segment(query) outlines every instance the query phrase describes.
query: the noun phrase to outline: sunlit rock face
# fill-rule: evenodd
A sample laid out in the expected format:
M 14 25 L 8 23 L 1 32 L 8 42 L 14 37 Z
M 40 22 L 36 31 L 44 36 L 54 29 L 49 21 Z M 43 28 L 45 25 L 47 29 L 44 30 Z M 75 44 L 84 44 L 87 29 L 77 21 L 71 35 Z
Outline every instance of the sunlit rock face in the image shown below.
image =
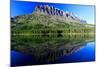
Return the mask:
M 52 6 L 46 5 L 37 5 L 35 8 L 35 12 L 39 13 L 43 13 L 50 16 L 56 16 L 56 18 L 60 18 L 63 19 L 63 18 L 67 20 L 68 21 L 73 22 L 77 22 L 86 23 L 86 20 L 81 19 L 77 16 L 73 15 L 75 14 L 70 12 L 67 13 L 62 10 L 59 9 Z

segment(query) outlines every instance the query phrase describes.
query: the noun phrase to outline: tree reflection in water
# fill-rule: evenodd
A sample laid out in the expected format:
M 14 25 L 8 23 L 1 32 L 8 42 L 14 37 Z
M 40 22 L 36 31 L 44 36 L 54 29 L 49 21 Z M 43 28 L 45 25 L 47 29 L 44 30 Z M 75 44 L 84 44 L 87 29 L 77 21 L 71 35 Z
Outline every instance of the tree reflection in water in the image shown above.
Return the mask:
M 58 34 L 61 36 L 59 36 L 55 34 L 56 35 L 12 35 L 11 46 L 12 50 L 13 50 L 25 53 L 33 56 L 34 57 L 36 62 L 41 63 L 47 63 L 53 61 L 62 56 L 68 55 L 71 54 L 76 51 L 80 49 L 80 48 L 85 46 L 85 42 L 86 43 L 90 41 L 93 41 L 94 40 L 94 36 L 93 35 L 83 34 L 84 35 L 76 34 L 78 35 L 74 34 L 73 35 L 71 34 L 65 36 L 65 35 Z

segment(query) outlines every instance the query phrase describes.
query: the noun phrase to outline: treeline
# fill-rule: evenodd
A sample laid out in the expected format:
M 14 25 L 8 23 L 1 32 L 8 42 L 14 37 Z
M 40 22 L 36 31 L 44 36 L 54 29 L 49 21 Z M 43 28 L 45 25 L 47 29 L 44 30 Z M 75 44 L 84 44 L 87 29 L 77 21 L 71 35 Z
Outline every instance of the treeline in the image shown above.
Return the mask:
M 63 34 L 76 33 L 77 34 L 78 33 L 82 34 L 87 33 L 94 33 L 94 29 L 92 28 L 62 28 L 58 29 L 60 28 L 56 29 L 57 28 L 53 29 L 49 28 L 44 29 L 40 28 L 42 29 L 33 29 L 35 28 L 31 29 L 28 30 L 24 28 L 23 30 L 21 29 L 12 29 L 11 33 L 12 31 L 12 34 L 30 34 L 31 36 L 31 34 L 35 35 L 46 34 L 46 35 L 49 34 L 53 35 L 54 34 L 59 34 L 59 33 Z

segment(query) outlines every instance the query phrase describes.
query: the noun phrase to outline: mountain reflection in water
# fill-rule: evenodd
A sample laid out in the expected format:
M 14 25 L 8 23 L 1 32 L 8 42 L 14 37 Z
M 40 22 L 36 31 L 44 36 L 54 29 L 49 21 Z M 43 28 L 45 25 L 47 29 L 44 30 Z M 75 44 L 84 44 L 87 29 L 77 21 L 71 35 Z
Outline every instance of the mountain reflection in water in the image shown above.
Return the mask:
M 55 63 L 59 61 L 55 61 L 62 57 L 71 55 L 72 54 L 78 51 L 80 50 L 78 49 L 82 49 L 81 48 L 86 46 L 86 43 L 94 41 L 94 37 L 93 35 L 89 35 L 85 34 L 87 35 L 73 35 L 61 36 L 51 35 L 53 36 L 45 35 L 47 36 L 33 35 L 12 35 L 12 40 L 11 45 L 13 53 L 12 51 L 12 53 L 13 55 L 15 51 L 18 52 L 22 53 L 23 55 L 25 54 L 30 56 L 31 58 L 30 62 L 31 61 L 32 62 L 24 63 L 25 64 L 19 63 L 18 65 L 23 65 L 27 64 L 25 65 L 32 64 L 42 64 Z M 13 61 L 12 65 L 15 65 L 16 65 Z

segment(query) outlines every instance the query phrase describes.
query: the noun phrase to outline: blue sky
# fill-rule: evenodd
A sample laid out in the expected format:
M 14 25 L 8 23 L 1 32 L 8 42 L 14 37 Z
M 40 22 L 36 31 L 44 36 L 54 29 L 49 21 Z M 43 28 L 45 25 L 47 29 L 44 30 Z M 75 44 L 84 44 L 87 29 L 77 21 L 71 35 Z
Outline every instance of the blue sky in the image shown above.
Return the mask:
M 82 18 L 86 20 L 88 22 L 86 23 L 93 24 L 95 23 L 95 6 L 93 5 L 83 5 L 69 4 L 62 4 L 48 3 L 32 2 L 19 1 L 11 0 L 11 17 L 17 16 L 21 15 L 28 14 L 32 13 L 34 11 L 35 5 L 40 4 L 47 4 L 55 7 L 60 9 L 64 11 L 72 12 Z

